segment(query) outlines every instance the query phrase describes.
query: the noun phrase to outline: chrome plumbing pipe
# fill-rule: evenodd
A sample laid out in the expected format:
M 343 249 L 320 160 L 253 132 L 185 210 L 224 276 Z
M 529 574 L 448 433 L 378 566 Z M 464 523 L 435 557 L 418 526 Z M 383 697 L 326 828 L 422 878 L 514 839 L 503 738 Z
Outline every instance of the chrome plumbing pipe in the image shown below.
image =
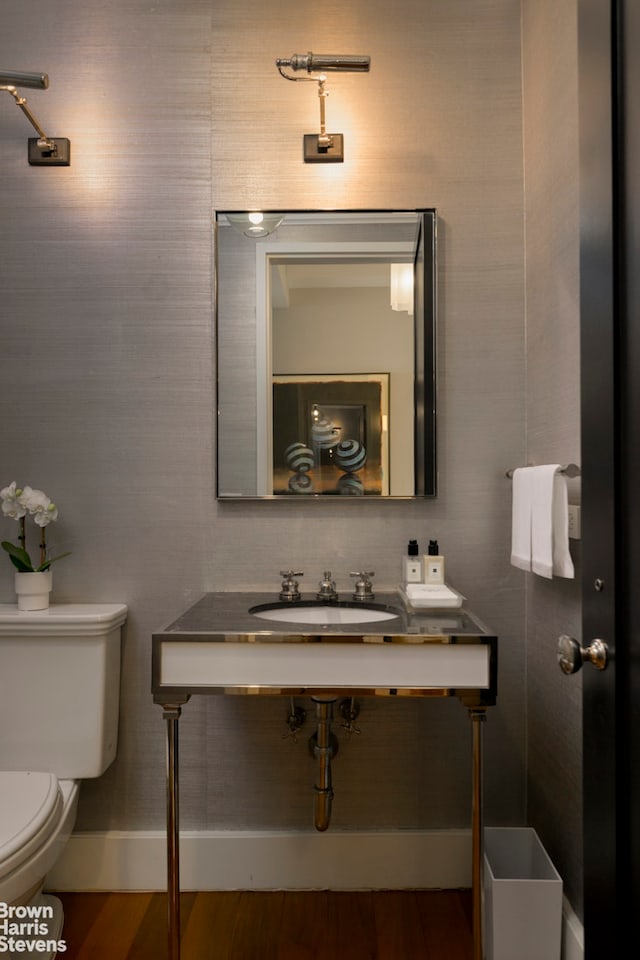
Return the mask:
M 331 761 L 336 751 L 336 741 L 331 729 L 335 697 L 323 699 L 312 698 L 316 705 L 317 731 L 311 741 L 313 753 L 317 760 L 317 781 L 314 787 L 315 796 L 314 801 L 314 826 L 319 831 L 326 831 L 330 823 L 333 797 Z

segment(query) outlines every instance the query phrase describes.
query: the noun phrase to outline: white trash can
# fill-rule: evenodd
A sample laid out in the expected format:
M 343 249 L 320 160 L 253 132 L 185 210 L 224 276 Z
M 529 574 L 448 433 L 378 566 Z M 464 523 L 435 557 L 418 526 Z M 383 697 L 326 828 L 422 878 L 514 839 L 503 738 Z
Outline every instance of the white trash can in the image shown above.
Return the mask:
M 484 828 L 484 932 L 485 960 L 560 960 L 562 928 L 562 880 L 533 828 Z

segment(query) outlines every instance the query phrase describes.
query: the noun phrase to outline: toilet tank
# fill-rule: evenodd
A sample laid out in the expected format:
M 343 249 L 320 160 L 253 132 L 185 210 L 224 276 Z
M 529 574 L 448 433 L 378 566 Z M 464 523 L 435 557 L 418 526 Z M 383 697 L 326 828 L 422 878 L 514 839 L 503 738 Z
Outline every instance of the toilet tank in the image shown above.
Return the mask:
M 122 627 L 128 614 L 125 604 L 54 604 L 46 610 L 36 612 L 18 611 L 16 604 L 0 604 L 0 769 L 52 772 L 62 779 L 81 779 L 101 776 L 114 759 L 117 747 Z

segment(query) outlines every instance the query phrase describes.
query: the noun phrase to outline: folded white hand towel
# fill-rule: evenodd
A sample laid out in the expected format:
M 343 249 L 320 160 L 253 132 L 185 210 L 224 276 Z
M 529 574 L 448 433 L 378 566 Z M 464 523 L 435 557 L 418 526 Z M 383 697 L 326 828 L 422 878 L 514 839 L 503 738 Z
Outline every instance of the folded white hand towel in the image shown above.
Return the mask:
M 532 469 L 531 532 L 531 548 L 532 572 L 551 579 L 553 572 L 553 500 L 554 478 L 560 465 L 556 464 L 537 466 Z
M 569 526 L 568 493 L 566 477 L 557 472 L 554 477 L 553 506 L 553 575 L 568 578 L 574 578 L 575 574 L 574 567 L 569 548 Z
M 570 578 L 574 577 L 574 570 L 569 551 L 568 538 L 568 497 L 565 477 L 559 473 L 561 467 L 558 463 L 530 468 L 532 473 L 531 518 L 531 568 L 534 573 L 550 579 L 555 575 Z
M 531 571 L 531 536 L 533 481 L 533 467 L 515 468 L 512 478 L 512 537 L 511 564 L 526 571 Z

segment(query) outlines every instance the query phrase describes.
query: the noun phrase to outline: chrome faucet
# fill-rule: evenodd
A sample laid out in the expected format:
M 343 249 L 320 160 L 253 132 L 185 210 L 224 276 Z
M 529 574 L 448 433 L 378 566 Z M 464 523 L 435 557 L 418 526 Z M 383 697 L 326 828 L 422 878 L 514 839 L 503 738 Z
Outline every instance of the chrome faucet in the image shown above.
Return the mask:
M 320 582 L 318 591 L 316 594 L 316 598 L 320 600 L 337 600 L 338 596 L 336 588 L 336 583 L 332 579 L 332 575 L 330 571 L 324 571 L 323 578 Z
M 358 572 L 351 572 L 349 576 L 358 578 L 354 588 L 354 592 L 352 596 L 354 601 L 370 601 L 374 599 L 374 595 L 370 578 L 375 575 L 375 571 L 362 571 Z
M 280 571 L 280 574 L 283 578 L 279 599 L 282 601 L 296 601 L 300 599 L 301 595 L 298 588 L 298 582 L 295 577 L 303 576 L 303 572 L 296 572 L 289 570 L 287 571 Z

